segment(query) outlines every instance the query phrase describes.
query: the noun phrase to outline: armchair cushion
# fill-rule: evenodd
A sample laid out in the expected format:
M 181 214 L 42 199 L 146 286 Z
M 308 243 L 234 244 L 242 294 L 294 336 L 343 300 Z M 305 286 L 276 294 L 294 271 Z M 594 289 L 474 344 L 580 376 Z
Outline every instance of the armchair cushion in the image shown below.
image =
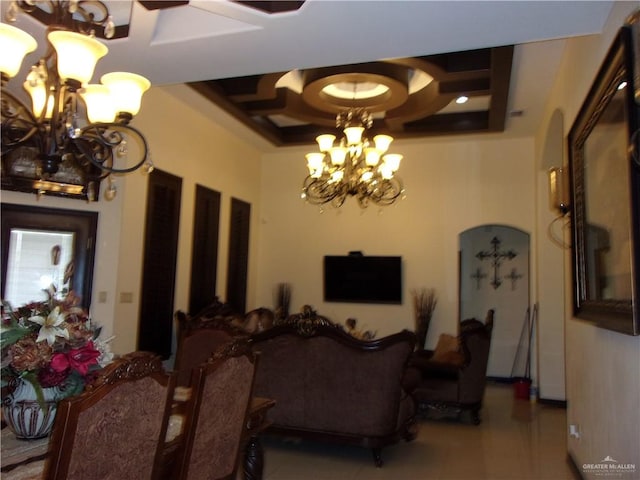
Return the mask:
M 430 361 L 457 366 L 461 366 L 464 362 L 465 359 L 463 354 L 460 350 L 460 341 L 458 337 L 447 334 L 441 334 L 433 354 Z

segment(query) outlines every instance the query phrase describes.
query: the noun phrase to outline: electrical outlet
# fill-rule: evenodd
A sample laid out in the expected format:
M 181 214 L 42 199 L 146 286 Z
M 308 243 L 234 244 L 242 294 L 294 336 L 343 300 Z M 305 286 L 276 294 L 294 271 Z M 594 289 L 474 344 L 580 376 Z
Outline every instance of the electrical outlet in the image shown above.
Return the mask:
M 107 292 L 105 291 L 100 291 L 98 294 L 98 303 L 106 303 L 107 299 Z
M 120 295 L 120 303 L 132 303 L 133 301 L 133 293 L 131 292 L 121 292 Z
M 569 436 L 574 438 L 579 439 L 580 437 L 580 430 L 578 425 L 576 424 L 570 424 L 569 427 Z

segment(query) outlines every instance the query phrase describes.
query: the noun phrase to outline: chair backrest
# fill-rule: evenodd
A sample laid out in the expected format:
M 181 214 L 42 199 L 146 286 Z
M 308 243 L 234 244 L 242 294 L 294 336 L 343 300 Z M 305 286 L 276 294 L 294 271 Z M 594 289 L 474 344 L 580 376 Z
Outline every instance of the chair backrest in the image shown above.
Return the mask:
M 460 374 L 459 395 L 461 403 L 472 403 L 481 401 L 483 396 L 486 383 L 486 373 L 490 349 L 492 330 L 493 326 L 494 310 L 489 310 L 484 324 L 476 319 L 471 319 L 461 322 L 460 329 L 460 342 L 468 362 Z
M 183 446 L 178 460 L 175 478 L 182 480 L 234 479 L 239 459 L 253 387 L 256 365 L 256 359 L 246 339 L 237 339 L 233 342 L 225 345 L 205 364 L 194 370 L 191 382 L 192 394 L 185 422 Z
M 161 458 L 175 377 L 164 372 L 160 357 L 148 352 L 135 352 L 117 359 L 100 372 L 95 380 L 86 386 L 83 394 L 65 399 L 59 403 L 50 444 L 51 448 L 47 459 L 44 478 L 48 480 L 72 479 L 77 480 L 138 480 L 159 478 Z
M 269 412 L 269 418 L 277 428 L 298 428 L 329 432 L 349 432 L 349 434 L 381 437 L 394 431 L 398 426 L 398 415 L 402 393 L 402 382 L 406 364 L 415 344 L 414 332 L 404 331 L 370 341 L 362 341 L 348 334 L 337 324 L 316 323 L 303 319 L 295 323 L 275 325 L 272 329 L 252 336 L 251 342 L 260 359 L 255 384 L 255 396 L 275 399 L 275 405 Z
M 248 335 L 241 329 L 233 326 L 228 320 L 216 316 L 209 318 L 200 317 L 193 319 L 183 312 L 179 311 L 175 314 L 178 325 L 178 344 L 174 369 L 177 373 L 177 385 L 184 387 L 189 386 L 193 369 L 204 363 L 211 357 L 213 353 L 223 345 L 230 342 L 236 337 Z

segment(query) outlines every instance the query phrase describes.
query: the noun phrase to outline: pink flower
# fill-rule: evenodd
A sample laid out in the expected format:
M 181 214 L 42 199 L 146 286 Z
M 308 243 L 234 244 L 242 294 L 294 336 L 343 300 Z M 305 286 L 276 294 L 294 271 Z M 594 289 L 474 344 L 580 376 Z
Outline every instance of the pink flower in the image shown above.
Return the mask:
M 68 368 L 78 371 L 81 375 L 85 376 L 88 372 L 90 366 L 98 364 L 97 360 L 100 355 L 99 351 L 95 349 L 92 340 L 82 347 L 77 349 L 72 349 L 68 352 L 64 353 L 57 353 L 52 356 L 51 361 L 51 368 L 60 373 Z
M 53 387 L 62 384 L 69 374 L 65 371 L 58 372 L 49 367 L 41 370 L 38 374 L 38 380 L 43 388 Z

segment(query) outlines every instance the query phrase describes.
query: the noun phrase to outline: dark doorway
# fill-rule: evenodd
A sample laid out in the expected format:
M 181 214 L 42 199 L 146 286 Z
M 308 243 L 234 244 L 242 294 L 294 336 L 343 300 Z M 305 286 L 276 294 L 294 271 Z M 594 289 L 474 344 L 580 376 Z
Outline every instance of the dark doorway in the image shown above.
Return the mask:
M 144 246 L 143 271 L 140 305 L 140 319 L 138 337 L 138 349 L 157 353 L 164 359 L 169 358 L 171 354 L 173 317 L 174 311 L 174 295 L 182 182 L 180 178 L 155 168 L 149 177 Z
M 229 249 L 227 276 L 227 301 L 238 313 L 244 313 L 246 308 L 246 297 L 248 262 L 251 204 L 232 197 L 231 207 L 230 226 Z
M 189 311 L 194 314 L 212 303 L 216 296 L 216 280 L 218 253 L 218 242 L 221 193 L 196 184 L 194 214 L 193 241 L 192 251 Z

